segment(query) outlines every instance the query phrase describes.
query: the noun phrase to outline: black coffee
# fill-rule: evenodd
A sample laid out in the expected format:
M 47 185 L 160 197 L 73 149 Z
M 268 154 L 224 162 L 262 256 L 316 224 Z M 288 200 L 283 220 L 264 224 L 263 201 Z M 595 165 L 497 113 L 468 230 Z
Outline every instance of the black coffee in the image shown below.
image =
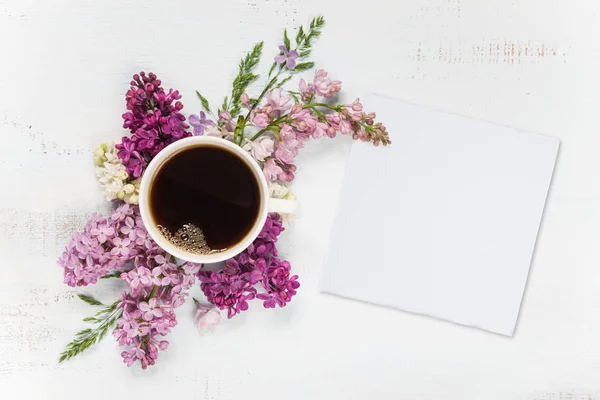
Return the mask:
M 210 146 L 199 146 L 189 148 L 175 154 L 162 165 L 155 175 L 150 191 L 149 207 L 152 217 L 162 234 L 177 247 L 190 252 L 202 254 L 225 250 L 239 243 L 251 229 L 258 216 L 260 203 L 259 192 L 259 185 L 249 166 L 235 154 L 227 150 Z

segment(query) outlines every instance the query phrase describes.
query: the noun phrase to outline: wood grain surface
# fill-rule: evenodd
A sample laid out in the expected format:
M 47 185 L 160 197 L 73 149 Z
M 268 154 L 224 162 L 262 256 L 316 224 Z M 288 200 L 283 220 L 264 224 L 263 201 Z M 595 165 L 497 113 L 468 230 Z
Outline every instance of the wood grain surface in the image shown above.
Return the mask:
M 0 399 L 102 399 L 124 397 L 207 399 L 298 399 L 585 400 L 600 399 L 600 126 L 598 107 L 600 103 L 600 3 L 594 0 L 223 0 L 219 1 L 97 0 L 0 0 L 0 136 L 3 141 L 0 173 Z M 118 140 L 124 133 L 120 121 L 130 75 L 144 69 L 157 73 L 166 86 L 181 90 L 186 114 L 199 111 L 195 88 L 215 103 L 228 92 L 240 58 L 255 42 L 265 39 L 265 58 L 261 71 L 267 70 L 285 27 L 291 29 L 323 13 L 328 23 L 313 52 L 316 63 L 344 82 L 344 102 L 370 91 L 477 118 L 556 136 L 563 142 L 515 337 L 510 339 L 461 326 L 320 294 L 318 283 L 344 165 L 351 143 L 345 138 L 310 143 L 298 157 L 298 174 L 293 186 L 303 208 L 294 226 L 284 233 L 279 247 L 303 283 L 298 295 L 286 309 L 266 310 L 259 304 L 209 333 L 199 334 L 192 324 L 193 306 L 189 303 L 178 310 L 179 323 L 169 338 L 172 346 L 161 354 L 156 366 L 146 371 L 125 367 L 112 337 L 76 359 L 57 366 L 57 356 L 91 312 L 62 281 L 62 271 L 55 263 L 71 232 L 82 227 L 91 212 L 108 210 L 93 175 L 91 150 L 104 140 Z M 104 282 L 82 290 L 110 302 L 124 289 L 118 282 Z M 381 199 L 391 208 L 394 199 Z M 373 217 L 385 218 L 384 209 Z

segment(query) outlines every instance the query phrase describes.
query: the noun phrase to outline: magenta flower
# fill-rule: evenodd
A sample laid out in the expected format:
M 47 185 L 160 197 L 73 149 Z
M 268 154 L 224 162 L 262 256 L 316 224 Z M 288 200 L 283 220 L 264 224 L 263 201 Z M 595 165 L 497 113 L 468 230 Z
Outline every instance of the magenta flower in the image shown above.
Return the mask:
M 146 74 L 142 72 L 133 76 L 130 89 L 126 93 L 127 112 L 123 116 L 123 126 L 131 131 L 131 137 L 124 137 L 121 143 L 117 144 L 118 157 L 122 159 L 129 174 L 134 178 L 140 177 L 148 162 L 162 149 L 167 145 L 177 140 L 191 135 L 185 130 L 190 127 L 185 123 L 185 118 L 181 113 L 183 106 L 180 101 L 181 97 L 178 91 L 170 89 L 167 93 L 161 86 L 161 81 L 152 73 Z
M 275 245 L 278 236 L 283 230 L 280 216 L 276 214 L 270 214 L 257 239 L 243 252 L 234 258 L 227 260 L 225 268 L 220 272 L 199 272 L 198 277 L 201 282 L 201 289 L 210 302 L 222 310 L 228 310 L 228 319 L 249 308 L 248 302 L 256 298 L 263 300 L 265 307 L 285 306 L 296 293 L 296 289 L 301 285 L 297 281 L 297 276 L 290 276 L 290 263 L 276 258 L 277 252 Z M 259 293 L 254 285 L 261 284 L 263 292 Z M 198 311 L 198 316 L 202 311 Z
M 284 45 L 280 45 L 279 48 L 281 50 L 282 54 L 275 57 L 274 60 L 279 64 L 286 64 L 287 69 L 293 70 L 296 66 L 296 60 L 299 56 L 295 50 L 288 51 Z
M 124 163 L 128 163 L 132 155 L 136 153 L 137 143 L 133 140 L 127 137 L 123 137 L 122 142 L 115 145 L 118 150 L 117 156 L 122 159 Z
M 214 125 L 214 123 L 206 118 L 206 114 L 202 111 L 200 111 L 199 115 L 193 114 L 189 116 L 188 121 L 193 128 L 193 135 L 203 135 L 206 127 Z
M 150 149 L 154 147 L 156 141 L 158 136 L 158 132 L 154 129 L 146 130 L 142 129 L 138 129 L 137 136 L 141 139 L 137 144 L 137 149 L 140 150 Z

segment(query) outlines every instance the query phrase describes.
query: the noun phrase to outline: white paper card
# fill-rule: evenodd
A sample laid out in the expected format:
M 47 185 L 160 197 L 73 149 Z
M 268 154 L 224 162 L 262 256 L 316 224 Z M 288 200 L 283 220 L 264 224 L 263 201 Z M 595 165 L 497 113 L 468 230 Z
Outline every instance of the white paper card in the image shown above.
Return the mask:
M 354 144 L 347 167 L 330 241 L 330 248 L 321 283 L 321 290 L 346 297 L 427 315 L 511 336 L 514 331 L 559 146 L 557 139 L 446 113 L 378 96 L 372 95 L 363 101 L 367 110 L 376 110 L 378 119 L 387 125 L 393 145 L 385 148 L 359 143 Z

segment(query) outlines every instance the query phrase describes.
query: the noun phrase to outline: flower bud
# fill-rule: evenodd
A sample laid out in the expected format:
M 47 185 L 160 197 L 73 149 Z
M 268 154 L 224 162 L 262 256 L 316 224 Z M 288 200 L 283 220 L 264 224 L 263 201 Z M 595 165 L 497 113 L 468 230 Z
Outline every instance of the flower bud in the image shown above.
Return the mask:
M 139 204 L 139 196 L 136 194 L 132 194 L 129 199 L 129 203 L 132 204 L 136 205 Z
M 117 198 L 121 200 L 123 200 L 125 197 L 125 192 L 123 191 L 121 191 L 117 193 Z

